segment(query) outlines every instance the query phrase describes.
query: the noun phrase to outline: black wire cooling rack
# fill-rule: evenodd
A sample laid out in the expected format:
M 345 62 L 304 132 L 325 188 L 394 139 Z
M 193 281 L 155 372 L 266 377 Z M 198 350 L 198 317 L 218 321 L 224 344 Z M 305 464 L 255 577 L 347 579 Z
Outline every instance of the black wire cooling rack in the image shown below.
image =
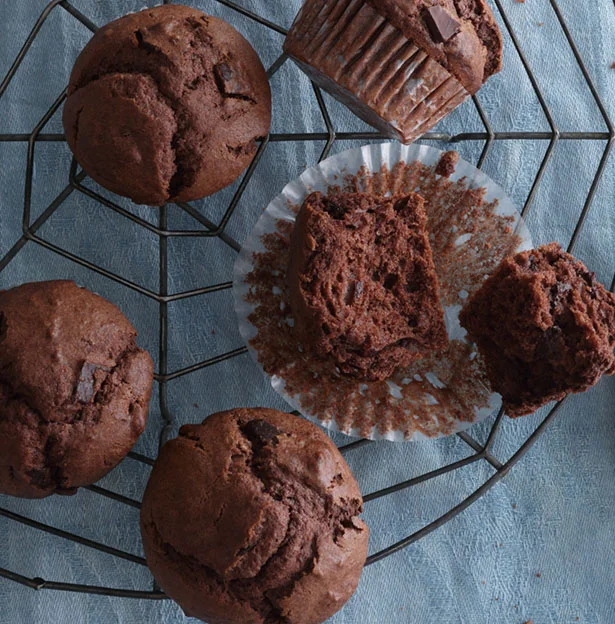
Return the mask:
M 314 141 L 326 142 L 319 160 L 326 158 L 336 140 L 367 140 L 385 138 L 375 132 L 337 132 L 320 91 L 314 86 L 314 93 L 326 127 L 326 133 L 272 134 L 262 141 L 256 154 L 219 222 L 214 224 L 189 204 L 178 204 L 179 208 L 192 217 L 201 227 L 193 230 L 169 230 L 167 226 L 167 206 L 158 208 L 158 226 L 142 219 L 83 185 L 85 174 L 73 159 L 67 185 L 35 220 L 31 219 L 32 185 L 36 145 L 41 142 L 60 142 L 66 140 L 62 134 L 45 134 L 43 129 L 65 100 L 65 89 L 30 134 L 0 134 L 0 142 L 22 142 L 28 145 L 22 228 L 22 236 L 0 261 L 0 274 L 26 245 L 33 243 L 154 300 L 159 306 L 159 368 L 155 376 L 158 385 L 159 401 L 164 424 L 160 433 L 160 442 L 164 443 L 171 433 L 175 421 L 167 397 L 168 383 L 181 377 L 245 353 L 247 348 L 238 348 L 179 370 L 170 371 L 168 365 L 168 306 L 171 302 L 232 288 L 231 281 L 170 295 L 168 291 L 168 242 L 171 237 L 216 237 L 237 252 L 241 247 L 225 230 L 268 145 L 273 142 Z M 36 233 L 73 192 L 82 193 L 157 236 L 159 243 L 159 291 L 155 292 L 128 280 L 42 238 Z M 548 146 L 523 207 L 522 216 L 527 217 L 540 182 L 558 140 L 605 140 L 606 145 L 567 249 L 573 251 L 590 211 L 595 194 L 611 152 L 615 135 L 614 128 L 563 17 L 556 0 L 549 1 L 607 128 L 606 132 L 560 132 L 515 34 L 501 0 L 493 0 L 529 79 L 550 128 L 548 132 L 494 132 L 476 96 L 472 100 L 484 128 L 481 132 L 455 134 L 429 133 L 422 138 L 440 142 L 478 141 L 485 143 L 477 165 L 480 169 L 495 141 L 510 140 L 548 141 Z M 384 549 L 369 556 L 367 565 L 376 562 L 415 542 L 446 523 L 468 507 L 502 479 L 527 452 L 548 426 L 561 406 L 561 402 L 554 405 L 547 415 L 507 461 L 502 462 L 491 452 L 504 414 L 499 412 L 484 444 L 464 432 L 456 434 L 474 451 L 468 457 L 364 496 L 365 503 L 400 491 L 477 462 L 486 462 L 494 473 L 469 496 L 431 523 Z M 136 590 L 60 582 L 24 576 L 18 572 L 0 568 L 0 576 L 37 590 L 46 589 L 140 599 L 166 599 L 154 583 L 152 590 Z M 90 19 L 66 0 L 52 0 L 42 12 L 0 86 L 0 102 L 46 20 L 54 10 L 64 10 L 94 33 L 97 27 Z M 147 565 L 143 558 L 1 508 L 0 516 L 55 536 L 136 564 Z M 272 21 L 250 11 L 230 0 L 212 0 L 284 36 L 286 30 Z M 88 489 L 93 493 L 113 499 L 119 504 L 140 508 L 140 502 L 93 484 Z M 282 53 L 267 71 L 270 79 L 288 60 Z M 370 441 L 360 440 L 341 447 L 343 453 L 368 446 Z M 130 459 L 152 466 L 154 459 L 131 451 Z

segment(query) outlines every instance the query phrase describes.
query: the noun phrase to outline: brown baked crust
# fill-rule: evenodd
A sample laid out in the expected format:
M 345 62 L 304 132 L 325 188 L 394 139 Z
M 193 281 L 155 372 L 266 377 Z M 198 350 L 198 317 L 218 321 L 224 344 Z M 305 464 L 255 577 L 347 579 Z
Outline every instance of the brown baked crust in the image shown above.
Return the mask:
M 236 179 L 254 157 L 259 138 L 267 135 L 270 126 L 271 96 L 266 73 L 254 49 L 232 26 L 189 7 L 174 4 L 160 6 L 125 16 L 99 29 L 79 56 L 72 71 L 63 117 L 68 144 L 86 173 L 103 186 L 138 203 L 157 205 L 170 201 L 187 201 L 213 194 Z
M 567 394 L 584 391 L 596 383 L 602 375 L 615 373 L 615 296 L 598 283 L 582 263 L 563 251 L 556 242 L 536 249 L 520 253 L 503 261 L 496 271 L 469 300 L 460 315 L 460 321 L 477 345 L 485 361 L 489 378 L 494 389 L 502 395 L 507 415 L 514 417 L 528 414 L 551 401 L 563 399 Z
M 141 528 L 147 563 L 164 591 L 180 604 L 187 615 L 205 620 L 210 624 L 276 623 L 319 624 L 335 613 L 354 593 L 367 555 L 368 529 L 358 516 L 363 501 L 356 482 L 337 448 L 318 427 L 300 418 L 270 409 L 238 409 L 212 415 L 201 424 L 181 427 L 179 437 L 165 444 L 156 462 L 144 495 L 141 516 Z
M 40 498 L 55 493 L 72 493 L 77 488 L 97 481 L 119 463 L 132 447 L 145 427 L 153 378 L 153 366 L 150 356 L 136 346 L 134 329 L 116 306 L 67 280 L 26 284 L 0 293 L 0 493 L 29 498 Z
M 366 0 L 398 29 L 458 78 L 468 91 L 474 95 L 490 76 L 501 70 L 502 56 L 502 40 L 500 32 L 492 12 L 485 0 Z M 439 42 L 435 40 L 425 20 L 425 11 L 432 6 L 440 6 L 458 21 L 460 25 L 459 31 L 447 41 Z
M 367 380 L 387 379 L 396 368 L 409 365 L 429 351 L 443 348 L 448 340 L 439 298 L 439 288 L 426 229 L 426 217 L 421 196 L 414 194 L 404 197 L 387 198 L 363 193 L 355 193 L 327 196 L 313 192 L 305 201 L 298 215 L 292 235 L 288 279 L 290 301 L 299 338 L 319 357 L 333 357 L 341 372 Z

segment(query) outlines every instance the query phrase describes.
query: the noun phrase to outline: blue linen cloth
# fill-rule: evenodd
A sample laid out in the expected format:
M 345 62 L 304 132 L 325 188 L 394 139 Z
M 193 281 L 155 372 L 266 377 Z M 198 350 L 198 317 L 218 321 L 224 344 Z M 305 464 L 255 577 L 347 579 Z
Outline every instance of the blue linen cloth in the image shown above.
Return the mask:
M 587 394 L 569 399 L 544 435 L 508 477 L 456 519 L 410 547 L 366 569 L 354 598 L 330 621 L 336 624 L 406 623 L 441 624 L 555 624 L 614 624 L 615 612 L 615 378 L 607 378 Z M 561 133 L 603 132 L 607 129 L 565 37 L 552 0 L 500 0 Z M 158 240 L 154 235 L 82 195 L 73 192 L 38 232 L 49 241 L 149 289 L 158 290 Z M 145 568 L 0 517 L 0 566 L 32 578 L 148 590 L 152 579 Z M 91 34 L 60 6 L 53 10 L 0 104 L 0 133 L 29 133 L 65 86 L 74 60 Z M 175 624 L 187 619 L 172 601 L 154 602 L 31 589 L 0 578 L 0 624 L 105 624 L 135 622 Z M 526 219 L 536 244 L 556 240 L 568 245 L 606 144 L 603 134 L 589 142 L 567 137 L 558 142 Z M 169 401 L 176 423 L 196 423 L 214 411 L 239 406 L 286 407 L 247 354 L 177 379 L 168 386 Z M 365 518 L 371 528 L 370 553 L 384 548 L 437 517 L 480 485 L 493 472 L 486 465 L 475 465 L 365 505 Z M 0 497 L 1 507 L 131 553 L 141 554 L 137 510 L 82 490 L 75 497 L 28 501 Z M 0 276 L 0 289 L 33 280 L 69 277 L 117 303 L 140 331 L 140 343 L 156 357 L 158 349 L 158 306 L 153 302 L 30 241 Z M 241 345 L 228 289 L 170 304 L 169 370 L 176 370 Z M 375 443 L 346 456 L 365 494 L 462 458 L 469 450 L 458 437 L 406 444 Z M 615 117 L 615 7 L 610 0 L 558 0 L 558 6 L 610 116 Z M 505 41 L 504 68 L 477 95 L 495 132 L 548 132 L 550 128 L 499 12 L 495 10 Z M 229 225 L 228 232 L 242 243 L 265 206 L 283 186 L 316 161 L 324 144 L 271 142 Z M 216 239 L 170 239 L 169 244 L 169 293 L 230 280 L 235 253 Z M 609 285 L 615 269 L 615 163 L 611 157 L 576 247 L 575 253 Z M 308 80 L 289 62 L 273 77 L 273 132 L 323 132 L 325 127 Z M 523 207 L 548 145 L 548 140 L 496 140 L 483 168 Z M 20 238 L 27 144 L 19 142 L 0 143 L 0 257 Z M 31 219 L 36 218 L 67 184 L 71 156 L 64 142 L 39 142 L 36 147 Z M 0 5 L 0 76 L 4 76 L 46 2 L 42 0 L 1 0 Z M 267 67 L 280 55 L 283 38 L 213 0 L 185 0 L 203 10 L 228 20 L 252 42 Z M 128 459 L 102 481 L 104 487 L 139 499 L 150 469 Z M 74 0 L 72 4 L 98 25 L 145 6 L 144 0 Z M 547 412 L 503 424 L 494 450 L 503 461 L 517 449 Z M 235 0 L 241 6 L 288 28 L 300 4 L 299 0 Z M 450 134 L 484 129 L 472 101 L 465 104 L 436 128 Z M 153 458 L 162 421 L 154 398 L 148 428 L 135 449 Z M 195 206 L 212 221 L 219 219 L 238 184 Z M 368 129 L 343 108 L 326 97 L 338 131 Z M 469 161 L 477 162 L 483 142 L 466 140 L 453 146 Z M 171 206 L 168 226 L 191 229 L 196 223 Z M 158 211 L 121 201 L 129 210 L 156 224 Z M 45 133 L 62 133 L 60 112 L 43 128 Z M 492 420 L 471 428 L 471 434 L 484 441 Z M 361 143 L 342 140 L 334 145 L 334 153 Z

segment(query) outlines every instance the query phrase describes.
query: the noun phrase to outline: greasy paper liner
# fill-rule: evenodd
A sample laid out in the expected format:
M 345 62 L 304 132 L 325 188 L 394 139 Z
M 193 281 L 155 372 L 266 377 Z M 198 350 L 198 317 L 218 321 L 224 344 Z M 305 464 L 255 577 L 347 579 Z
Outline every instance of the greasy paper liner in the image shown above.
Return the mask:
M 304 172 L 299 179 L 289 184 L 267 207 L 241 250 L 234 267 L 234 298 L 239 327 L 251 354 L 269 378 L 274 389 L 305 417 L 327 428 L 360 437 L 398 441 L 451 435 L 487 417 L 501 406 L 501 396 L 490 391 L 481 359 L 459 324 L 458 315 L 463 304 L 506 255 L 532 247 L 531 237 L 518 212 L 499 186 L 473 166 L 461 159 L 449 179 L 434 173 L 443 152 L 427 146 L 388 143 L 349 150 L 328 159 Z M 315 358 L 295 338 L 285 279 L 290 237 L 296 213 L 309 192 L 338 193 L 342 191 L 369 191 L 385 194 L 400 194 L 416 191 L 423 194 L 432 248 L 440 285 L 450 343 L 446 351 L 429 356 L 396 373 L 386 381 L 364 382 L 339 374 L 333 362 Z
M 296 18 L 285 41 L 284 50 L 313 81 L 343 103 L 362 119 L 390 137 L 409 143 L 426 132 L 468 98 L 470 94 L 452 74 L 393 26 L 364 0 L 306 0 Z

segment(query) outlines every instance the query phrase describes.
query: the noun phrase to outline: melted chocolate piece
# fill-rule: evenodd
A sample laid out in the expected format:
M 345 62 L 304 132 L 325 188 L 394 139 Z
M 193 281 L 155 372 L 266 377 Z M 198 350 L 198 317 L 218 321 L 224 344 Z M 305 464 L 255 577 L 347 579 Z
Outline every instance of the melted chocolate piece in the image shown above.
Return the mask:
M 460 23 L 442 7 L 437 5 L 428 8 L 424 13 L 424 19 L 434 40 L 439 43 L 447 42 L 450 39 L 459 31 Z
M 226 63 L 220 63 L 214 67 L 214 76 L 217 88 L 224 97 L 242 99 L 250 101 L 254 101 L 250 94 L 250 87 L 243 81 L 241 76 L 236 72 Z
M 75 392 L 75 396 L 80 403 L 89 403 L 95 395 L 101 380 L 97 380 L 97 371 L 103 371 L 108 372 L 112 369 L 108 367 L 92 363 L 85 361 L 82 367 Z
M 242 428 L 243 432 L 257 450 L 261 449 L 271 441 L 275 441 L 278 435 L 284 433 L 263 419 L 257 419 L 247 422 Z

